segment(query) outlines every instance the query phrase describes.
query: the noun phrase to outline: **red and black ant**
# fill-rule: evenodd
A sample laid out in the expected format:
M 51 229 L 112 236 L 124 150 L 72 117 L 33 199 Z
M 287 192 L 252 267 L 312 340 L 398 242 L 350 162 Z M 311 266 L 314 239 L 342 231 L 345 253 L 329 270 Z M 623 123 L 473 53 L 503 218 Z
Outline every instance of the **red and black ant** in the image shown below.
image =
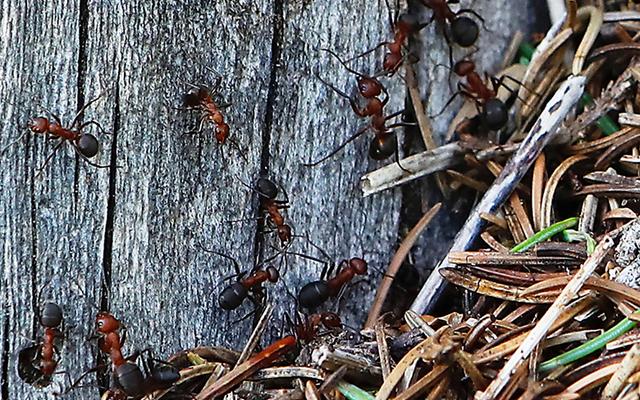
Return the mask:
M 461 14 L 472 14 L 484 24 L 484 19 L 478 13 L 471 9 L 461 9 L 456 12 L 452 11 L 449 4 L 457 3 L 457 0 L 422 0 L 423 5 L 434 11 L 430 22 L 435 19 L 440 24 L 446 26 L 443 30 L 447 42 L 450 43 L 451 41 L 447 33 L 446 24 L 448 22 L 452 38 L 454 42 L 462 47 L 468 47 L 473 45 L 477 40 L 479 33 L 479 28 L 477 23 L 472 19 Z
M 337 296 L 343 286 L 352 280 L 355 275 L 362 275 L 366 274 L 368 268 L 365 260 L 361 258 L 352 258 L 349 260 L 342 260 L 338 266 L 345 266 L 338 272 L 336 276 L 328 280 L 320 280 L 309 283 L 302 287 L 298 294 L 297 300 L 301 307 L 312 309 L 317 307 L 323 303 L 329 298 Z
M 37 117 L 32 119 L 27 126 L 29 130 L 35 134 L 40 134 L 49 135 L 61 139 L 52 152 L 39 169 L 43 169 L 61 146 L 66 142 L 70 143 L 76 152 L 91 165 L 100 168 L 107 168 L 111 166 L 107 165 L 99 165 L 88 160 L 93 157 L 98 153 L 100 148 L 99 143 L 95 136 L 91 134 L 83 132 L 84 128 L 91 125 L 95 125 L 103 134 L 105 132 L 101 125 L 94 120 L 88 121 L 77 127 L 75 126 L 80 122 L 80 118 L 85 109 L 101 97 L 99 96 L 84 105 L 76 115 L 69 128 L 63 127 L 60 118 L 52 113 L 53 121 L 45 117 Z
M 237 309 L 242 303 L 249 295 L 249 290 L 255 290 L 264 282 L 268 281 L 274 283 L 278 281 L 280 275 L 277 269 L 273 266 L 269 266 L 265 269 L 258 269 L 254 271 L 248 276 L 237 281 L 225 288 L 221 293 L 219 297 L 219 303 L 222 308 L 227 310 Z
M 506 75 L 500 78 L 488 77 L 493 87 L 489 87 L 482 79 L 476 70 L 475 64 L 472 60 L 464 59 L 459 61 L 454 65 L 453 72 L 461 78 L 466 78 L 466 83 L 462 82 L 458 82 L 458 90 L 447 102 L 443 110 L 460 94 L 473 100 L 479 108 L 483 120 L 488 128 L 492 130 L 498 130 L 505 126 L 508 120 L 508 114 L 507 107 L 504 102 L 497 97 L 497 90 L 502 85 Z
M 158 389 L 165 389 L 171 387 L 180 377 L 179 373 L 173 367 L 169 366 L 165 368 L 155 368 L 150 359 L 143 362 L 145 374 L 136 363 L 130 361 L 122 356 L 122 346 L 125 339 L 120 336 L 119 331 L 122 327 L 122 323 L 109 313 L 105 312 L 100 312 L 96 318 L 96 325 L 98 333 L 101 335 L 99 345 L 101 351 L 109 354 L 115 376 L 118 383 L 122 390 L 127 396 L 137 398 L 152 392 Z M 111 397 L 111 399 L 116 399 L 119 397 Z M 116 389 L 114 396 L 118 393 Z
M 40 324 L 45 327 L 42 342 L 20 350 L 18 354 L 18 374 L 21 379 L 27 383 L 39 388 L 48 386 L 51 382 L 54 373 L 58 363 L 54 356 L 58 351 L 58 347 L 62 338 L 62 334 L 59 328 L 63 322 L 62 309 L 57 304 L 50 302 L 46 302 L 43 307 L 42 313 L 40 317 Z
M 289 243 L 293 236 L 291 226 L 284 222 L 284 217 L 280 210 L 285 209 L 289 207 L 289 200 L 284 192 L 285 200 L 276 200 L 279 193 L 278 186 L 272 181 L 264 177 L 260 177 L 257 181 L 254 190 L 258 193 L 260 200 L 262 209 L 267 213 L 267 220 L 274 228 L 283 247 Z
M 197 129 L 185 133 L 196 134 L 202 132 L 205 123 L 208 122 L 215 126 L 214 132 L 214 136 L 219 145 L 224 145 L 227 141 L 235 147 L 244 159 L 244 154 L 237 143 L 230 137 L 230 127 L 225 121 L 222 110 L 230 106 L 230 104 L 220 104 L 214 100 L 221 83 L 221 78 L 217 77 L 215 83 L 211 89 L 205 86 L 189 84 L 191 88 L 182 98 L 184 109 L 190 111 L 200 111 L 200 116 Z

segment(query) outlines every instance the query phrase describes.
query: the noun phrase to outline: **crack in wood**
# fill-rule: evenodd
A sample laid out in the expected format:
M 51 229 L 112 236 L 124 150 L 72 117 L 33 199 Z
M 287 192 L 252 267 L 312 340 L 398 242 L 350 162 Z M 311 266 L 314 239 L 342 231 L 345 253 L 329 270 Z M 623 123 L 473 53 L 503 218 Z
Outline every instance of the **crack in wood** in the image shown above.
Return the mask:
M 8 367 L 10 354 L 9 350 L 10 346 L 9 339 L 9 321 L 5 315 L 5 319 L 3 325 L 3 351 L 0 357 L 0 382 L 2 382 L 0 389 L 0 399 L 5 400 L 9 400 L 9 389 L 8 391 L 9 383 L 9 374 Z

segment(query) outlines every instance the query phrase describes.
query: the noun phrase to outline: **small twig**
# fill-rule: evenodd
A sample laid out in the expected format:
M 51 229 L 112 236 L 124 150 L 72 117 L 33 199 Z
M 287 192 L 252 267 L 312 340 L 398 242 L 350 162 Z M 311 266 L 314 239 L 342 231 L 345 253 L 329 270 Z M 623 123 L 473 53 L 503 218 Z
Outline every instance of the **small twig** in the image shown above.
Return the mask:
M 569 302 L 575 298 L 585 282 L 600 264 L 614 246 L 614 235 L 616 236 L 619 231 L 615 231 L 604 236 L 594 251 L 585 262 L 577 273 L 565 287 L 551 306 L 530 332 L 519 347 L 504 365 L 496 377 L 480 397 L 476 396 L 479 400 L 490 400 L 495 399 L 509 382 L 514 372 L 522 364 L 526 361 L 531 353 L 543 340 L 552 325 L 562 312 Z
M 367 320 L 365 324 L 365 328 L 373 327 L 376 323 L 381 311 L 383 304 L 390 289 L 394 279 L 404 260 L 419 236 L 439 210 L 441 207 L 441 203 L 438 203 L 429 210 L 425 214 L 412 229 L 403 241 L 394 255 L 384 276 L 378 288 L 374 302 L 369 312 Z
M 601 398 L 604 400 L 613 400 L 618 394 L 626 383 L 627 379 L 637 370 L 640 363 L 640 344 L 636 343 L 627 353 L 617 369 L 616 370 L 603 390 Z
M 412 63 L 406 63 L 406 73 L 405 78 L 407 83 L 407 87 L 409 92 L 423 141 L 427 150 L 433 150 L 438 147 L 433 137 L 431 126 L 426 116 L 426 112 L 423 105 L 415 74 Z M 439 189 L 441 192 L 444 198 L 448 198 L 450 193 L 447 187 L 444 177 L 441 173 L 437 173 L 435 178 Z
M 388 347 L 386 339 L 386 335 L 384 331 L 384 324 L 382 322 L 375 324 L 375 329 L 376 339 L 380 361 L 383 379 L 386 379 L 390 372 L 391 368 L 391 361 Z
M 246 361 L 253 352 L 259 341 L 265 329 L 273 311 L 273 304 L 268 304 L 265 308 L 262 314 L 240 356 L 235 365 L 236 367 Z

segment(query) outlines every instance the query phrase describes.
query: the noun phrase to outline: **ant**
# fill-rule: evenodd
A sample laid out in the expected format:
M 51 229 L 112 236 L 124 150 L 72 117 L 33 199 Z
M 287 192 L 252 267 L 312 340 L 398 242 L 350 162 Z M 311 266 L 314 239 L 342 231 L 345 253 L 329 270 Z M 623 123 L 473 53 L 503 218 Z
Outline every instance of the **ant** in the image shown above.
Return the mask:
M 452 38 L 454 42 L 462 47 L 471 47 L 476 41 L 479 34 L 479 28 L 477 23 L 472 19 L 461 14 L 472 14 L 480 20 L 484 25 L 484 19 L 478 13 L 471 9 L 461 9 L 456 12 L 451 11 L 449 4 L 457 3 L 457 0 L 422 0 L 423 5 L 433 10 L 433 14 L 429 23 L 435 19 L 439 23 L 445 26 L 448 21 Z M 452 42 L 451 41 L 445 28 L 443 32 L 448 43 Z M 451 56 L 451 46 L 450 48 L 450 58 Z
M 508 120 L 508 112 L 505 103 L 496 97 L 499 86 L 503 85 L 503 81 L 506 75 L 500 78 L 490 77 L 492 87 L 488 87 L 477 72 L 475 64 L 472 60 L 464 59 L 459 61 L 454 65 L 453 72 L 461 78 L 466 78 L 466 83 L 462 82 L 458 82 L 458 90 L 450 100 L 446 103 L 445 108 L 453 101 L 457 95 L 461 94 L 473 100 L 481 110 L 482 117 L 488 128 L 492 130 L 498 130 L 505 126 Z
M 349 260 L 342 260 L 338 266 L 345 266 L 340 270 L 336 276 L 328 280 L 320 280 L 309 283 L 302 287 L 297 298 L 299 304 L 303 307 L 310 309 L 315 308 L 322 304 L 330 297 L 334 297 L 339 293 L 343 286 L 352 280 L 355 275 L 364 275 L 367 271 L 367 262 L 361 258 L 352 258 Z
M 366 104 L 363 106 L 356 100 L 355 96 L 350 96 L 333 85 L 324 80 L 316 73 L 316 77 L 324 84 L 344 98 L 348 100 L 355 114 L 360 117 L 366 117 L 381 114 L 384 107 L 389 100 L 389 95 L 383 84 L 374 76 L 369 76 L 352 69 L 334 52 L 329 49 L 322 49 L 330 54 L 338 60 L 348 72 L 356 75 L 356 81 L 357 93 L 366 100 Z M 382 101 L 377 97 L 384 93 L 385 97 Z
M 215 127 L 214 132 L 214 136 L 218 144 L 222 145 L 229 141 L 238 151 L 244 159 L 244 154 L 237 143 L 230 137 L 230 127 L 225 121 L 222 109 L 229 107 L 231 104 L 220 104 L 213 100 L 221 83 L 221 77 L 217 77 L 213 86 L 211 89 L 205 86 L 189 84 L 191 88 L 188 92 L 183 95 L 182 100 L 184 106 L 184 110 L 191 111 L 198 111 L 202 114 L 199 119 L 199 124 L 197 129 L 185 133 L 196 134 L 202 132 L 205 122 L 210 121 Z
M 274 283 L 278 281 L 280 275 L 277 269 L 272 266 L 268 266 L 265 270 L 259 269 L 254 271 L 249 276 L 234 283 L 225 288 L 221 293 L 219 297 L 219 303 L 222 308 L 226 310 L 233 310 L 240 306 L 244 300 L 249 294 L 249 290 L 254 290 L 259 287 L 264 282 L 268 281 Z
M 320 312 L 322 313 L 317 313 L 307 316 L 304 320 L 295 325 L 296 338 L 300 341 L 310 342 L 310 341 L 317 336 L 320 325 L 324 326 L 328 330 L 339 328 L 343 325 L 340 318 L 336 313 L 328 312 Z
M 96 318 L 96 325 L 98 333 L 101 335 L 99 346 L 102 351 L 109 354 L 113 367 L 115 377 L 123 392 L 128 396 L 136 398 L 152 392 L 158 389 L 165 389 L 171 387 L 180 377 L 179 373 L 171 366 L 164 368 L 156 368 L 153 364 L 150 357 L 146 362 L 143 357 L 144 374 L 137 364 L 128 360 L 123 357 L 121 348 L 124 343 L 124 335 L 122 338 L 118 332 L 122 327 L 122 323 L 109 313 L 105 312 L 99 312 Z M 117 399 L 115 392 L 111 399 Z
M 76 152 L 91 165 L 100 168 L 108 168 L 110 165 L 99 165 L 88 160 L 93 157 L 99 152 L 100 146 L 98 141 L 94 135 L 87 133 L 82 133 L 83 129 L 90 125 L 96 125 L 101 132 L 106 133 L 99 123 L 93 120 L 84 123 L 76 128 L 80 118 L 85 109 L 93 103 L 97 101 L 102 95 L 100 95 L 90 101 L 81 108 L 76 115 L 69 128 L 63 127 L 60 118 L 52 113 L 53 121 L 45 117 L 38 117 L 34 118 L 28 123 L 27 127 L 32 133 L 37 134 L 51 135 L 61 140 L 39 169 L 42 170 L 62 145 L 66 142 L 70 142 Z
M 48 386 L 51 383 L 53 375 L 58 363 L 54 356 L 58 351 L 56 344 L 62 338 L 62 334 L 59 328 L 63 322 L 62 308 L 53 302 L 45 302 L 42 313 L 40 317 L 40 325 L 44 326 L 43 342 L 20 350 L 18 354 L 18 374 L 21 379 L 27 383 L 40 388 Z
M 276 200 L 279 193 L 278 186 L 272 181 L 265 177 L 261 177 L 256 181 L 255 190 L 259 196 L 263 210 L 265 211 L 268 217 L 268 221 L 275 227 L 275 230 L 282 244 L 285 245 L 290 242 L 293 236 L 291 226 L 284 222 L 284 217 L 279 210 L 289 208 L 289 200 L 285 192 L 285 200 Z

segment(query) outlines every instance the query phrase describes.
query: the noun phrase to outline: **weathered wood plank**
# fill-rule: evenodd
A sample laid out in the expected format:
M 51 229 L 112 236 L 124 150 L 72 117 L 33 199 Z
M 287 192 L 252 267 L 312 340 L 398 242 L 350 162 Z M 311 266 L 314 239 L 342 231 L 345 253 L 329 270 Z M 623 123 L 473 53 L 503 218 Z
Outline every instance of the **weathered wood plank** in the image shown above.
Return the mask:
M 63 306 L 66 322 L 66 338 L 61 369 L 82 364 L 94 353 L 86 339 L 93 310 L 89 304 L 96 301 L 90 291 L 88 299 L 72 288 L 76 284 L 91 288 L 99 281 L 102 258 L 101 245 L 106 205 L 104 201 L 108 186 L 108 172 L 89 166 L 77 158 L 70 146 L 64 146 L 37 177 L 37 170 L 54 148 L 54 143 L 28 134 L 23 140 L 7 149 L 0 159 L 0 206 L 2 210 L 1 236 L 3 275 L 2 281 L 3 329 L 7 334 L 2 342 L 2 398 L 23 399 L 51 398 L 51 394 L 36 391 L 21 382 L 16 374 L 17 351 L 30 343 L 22 335 L 32 337 L 36 333 L 43 334 L 37 319 L 39 305 L 46 299 L 54 300 Z M 59 115 L 63 122 L 70 124 L 83 97 L 77 86 L 85 84 L 78 68 L 82 54 L 78 36 L 81 28 L 78 3 L 72 1 L 54 6 L 41 3 L 15 1 L 2 7 L 3 39 L 0 43 L 2 87 L 0 99 L 3 105 L 1 147 L 19 137 L 30 117 L 46 115 L 41 108 L 46 108 Z M 110 147 L 109 138 L 101 138 L 106 149 Z
M 3 271 L 1 293 L 3 310 L 0 314 L 0 398 L 51 398 L 51 390 L 37 391 L 17 379 L 15 362 L 18 349 L 27 343 L 17 334 L 36 330 L 34 293 L 47 282 L 46 296 L 63 305 L 68 323 L 60 368 L 75 376 L 96 363 L 95 343 L 86 340 L 94 331 L 95 305 L 105 305 L 128 326 L 126 352 L 151 346 L 160 357 L 194 345 L 216 344 L 239 347 L 249 335 L 251 320 L 231 323 L 253 309 L 248 303 L 231 314 L 220 309 L 217 298 L 233 268 L 229 261 L 202 251 L 197 244 L 234 256 L 248 270 L 256 259 L 272 253 L 273 237 L 257 235 L 257 197 L 239 181 L 252 182 L 261 171 L 285 187 L 292 205 L 284 214 L 298 235 L 306 235 L 335 260 L 363 255 L 374 268 L 383 269 L 392 255 L 402 202 L 399 189 L 363 200 L 359 192 L 359 176 L 380 165 L 366 158 L 371 135 L 363 137 L 321 166 L 309 169 L 300 165 L 328 153 L 362 124 L 343 100 L 313 76 L 315 72 L 349 93 L 355 79 L 320 48 L 328 47 L 345 57 L 358 54 L 390 36 L 385 1 L 294 2 L 248 1 L 197 2 L 149 2 L 142 4 L 79 1 L 35 8 L 16 1 L 1 10 L 0 26 L 6 27 L 0 44 L 3 105 L 1 147 L 20 134 L 16 126 L 38 112 L 38 102 L 70 121 L 77 107 L 105 89 L 110 90 L 84 117 L 99 121 L 112 135 L 99 137 L 104 145 L 98 161 L 105 165 L 113 159 L 119 168 L 108 170 L 93 169 L 65 149 L 46 167 L 41 179 L 33 179 L 34 170 L 46 157 L 53 145 L 30 136 L 0 156 L 0 228 Z M 187 82 L 211 84 L 218 73 L 223 78 L 220 94 L 233 105 L 224 111 L 233 135 L 247 155 L 245 162 L 229 144 L 220 149 L 208 129 L 200 136 L 181 136 L 198 118 L 176 110 Z M 320 276 L 320 264 L 290 256 L 284 281 L 269 292 L 278 307 L 269 336 L 277 335 L 283 313 L 292 311 L 293 302 L 287 293 Z M 491 39 L 491 47 L 507 41 L 512 30 L 527 17 L 505 0 L 474 2 L 500 40 Z M 362 322 L 380 275 L 372 270 L 366 280 L 350 289 L 337 307 L 348 325 L 357 326 Z M 447 62 L 441 37 L 427 30 L 419 70 L 421 82 L 431 82 L 428 93 L 444 93 L 445 78 L 438 85 L 423 75 L 438 62 Z M 403 82 L 397 77 L 385 82 L 392 98 L 386 109 L 394 111 L 404 107 Z M 352 63 L 357 70 L 374 72 L 383 50 Z M 290 250 L 318 256 L 319 252 L 298 237 Z M 67 398 L 93 398 L 96 394 L 94 387 L 73 391 Z M 487 63 L 499 60 L 499 50 L 482 55 Z M 503 25 L 498 24 L 508 14 L 520 15 Z M 483 35 L 481 46 L 488 47 L 488 35 Z

